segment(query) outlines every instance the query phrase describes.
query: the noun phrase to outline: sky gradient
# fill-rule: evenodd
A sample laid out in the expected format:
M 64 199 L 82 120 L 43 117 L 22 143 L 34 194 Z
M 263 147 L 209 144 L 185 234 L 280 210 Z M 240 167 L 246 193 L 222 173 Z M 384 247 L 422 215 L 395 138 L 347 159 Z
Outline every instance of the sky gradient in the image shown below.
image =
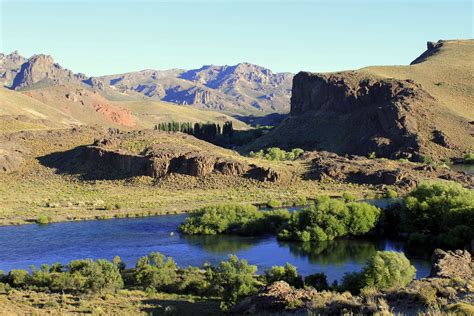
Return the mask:
M 473 1 L 443 0 L 409 0 L 283 1 L 216 1 L 181 0 L 169 1 L 44 1 L 0 0 L 0 25 L 1 29 L 0 52 L 9 53 L 16 49 L 25 57 L 40 53 L 51 54 L 63 67 L 90 75 L 103 75 L 148 69 L 197 68 L 205 64 L 235 64 L 241 62 L 250 62 L 278 71 L 297 72 L 301 70 L 324 72 L 359 68 L 370 65 L 408 64 L 425 50 L 427 41 L 442 39 L 473 38 Z

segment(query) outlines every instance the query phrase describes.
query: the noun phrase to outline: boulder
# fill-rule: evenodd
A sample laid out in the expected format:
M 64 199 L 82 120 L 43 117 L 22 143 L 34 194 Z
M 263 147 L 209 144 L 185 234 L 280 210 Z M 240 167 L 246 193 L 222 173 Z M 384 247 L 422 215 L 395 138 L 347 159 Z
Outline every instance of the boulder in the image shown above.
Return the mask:
M 453 278 L 455 277 L 467 280 L 472 278 L 474 276 L 473 271 L 473 266 L 471 254 L 466 250 L 444 251 L 440 249 L 436 249 L 433 254 L 431 259 L 432 263 L 431 277 L 449 278 Z

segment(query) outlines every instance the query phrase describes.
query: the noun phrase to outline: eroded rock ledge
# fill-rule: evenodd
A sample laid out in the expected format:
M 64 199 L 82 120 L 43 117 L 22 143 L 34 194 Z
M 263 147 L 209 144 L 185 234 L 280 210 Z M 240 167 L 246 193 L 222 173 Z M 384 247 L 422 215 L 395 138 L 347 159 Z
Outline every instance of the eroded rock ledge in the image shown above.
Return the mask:
M 267 181 L 274 182 L 279 181 L 280 175 L 273 169 L 254 165 L 228 157 L 218 155 L 202 150 L 190 148 L 166 145 L 159 143 L 152 143 L 146 146 L 138 153 L 134 153 L 120 148 L 121 139 L 111 137 L 95 141 L 93 145 L 83 147 L 81 156 L 84 160 L 93 162 L 99 165 L 111 167 L 118 171 L 131 176 L 149 176 L 155 178 L 160 178 L 172 173 L 176 173 L 199 177 L 202 177 L 214 173 L 232 176 L 243 176 L 255 179 L 261 181 Z
M 408 191 L 413 188 L 419 183 L 428 179 L 439 179 L 455 181 L 462 184 L 467 187 L 474 187 L 474 181 L 472 176 L 464 173 L 453 171 L 446 167 L 429 165 L 400 160 L 377 159 L 370 159 L 360 156 L 350 156 L 344 157 L 333 153 L 321 151 L 322 152 L 308 152 L 302 158 L 310 161 L 311 168 L 306 177 L 309 179 L 324 181 L 348 182 L 359 184 L 384 185 L 392 185 L 396 186 L 403 191 Z

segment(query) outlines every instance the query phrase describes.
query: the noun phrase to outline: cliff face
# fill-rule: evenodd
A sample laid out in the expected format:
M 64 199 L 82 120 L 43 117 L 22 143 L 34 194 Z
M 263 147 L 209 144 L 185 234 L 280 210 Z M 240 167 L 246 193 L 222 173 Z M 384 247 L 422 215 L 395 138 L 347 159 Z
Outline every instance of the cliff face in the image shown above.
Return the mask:
M 432 100 L 431 96 L 422 90 L 420 86 L 409 80 L 403 81 L 386 79 L 380 80 L 369 78 L 365 78 L 354 72 L 335 74 L 314 74 L 306 72 L 301 72 L 294 77 L 291 104 L 291 117 L 311 117 L 318 121 L 334 122 L 334 127 L 322 128 L 314 137 L 315 145 L 320 144 L 323 149 L 330 142 L 339 140 L 339 144 L 329 145 L 341 153 L 364 154 L 374 151 L 384 156 L 395 154 L 409 158 L 418 151 L 420 145 L 417 140 L 418 128 L 417 123 L 412 114 L 415 110 L 412 104 L 418 100 Z

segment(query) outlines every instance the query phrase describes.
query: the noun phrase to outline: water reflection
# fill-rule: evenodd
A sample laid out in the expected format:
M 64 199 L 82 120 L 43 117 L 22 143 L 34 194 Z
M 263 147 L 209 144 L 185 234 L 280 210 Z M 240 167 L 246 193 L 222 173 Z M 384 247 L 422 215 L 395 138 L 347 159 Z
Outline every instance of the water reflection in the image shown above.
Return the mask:
M 241 251 L 246 250 L 257 245 L 263 238 L 246 237 L 226 235 L 184 235 L 184 234 L 180 236 L 184 240 L 189 244 L 197 247 L 208 252 L 222 254 L 237 253 Z
M 364 263 L 379 250 L 384 249 L 375 243 L 367 241 L 360 241 L 339 239 L 335 241 L 297 243 L 299 242 L 278 242 L 282 245 L 288 247 L 290 251 L 294 256 L 303 257 L 307 257 L 310 263 L 322 265 L 344 265 L 349 261 L 362 264 Z

